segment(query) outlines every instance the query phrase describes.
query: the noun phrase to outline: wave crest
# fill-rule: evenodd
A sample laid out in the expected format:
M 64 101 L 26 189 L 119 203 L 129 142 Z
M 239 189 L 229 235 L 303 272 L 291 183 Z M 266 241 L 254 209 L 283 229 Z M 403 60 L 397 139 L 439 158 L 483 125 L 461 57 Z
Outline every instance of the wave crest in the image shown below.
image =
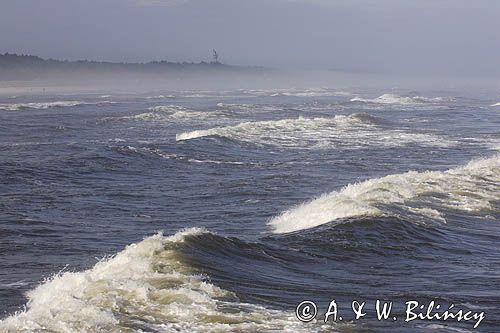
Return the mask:
M 428 205 L 471 212 L 479 212 L 483 210 L 499 210 L 495 203 L 499 201 L 498 192 L 498 183 L 500 183 L 500 154 L 490 158 L 472 161 L 465 166 L 442 172 L 436 171 L 417 172 L 413 171 L 368 180 L 355 184 L 350 184 L 341 190 L 322 195 L 318 198 L 291 209 L 272 219 L 269 223 L 276 233 L 290 232 L 310 228 L 340 219 L 363 216 L 372 216 L 391 215 L 391 209 L 383 205 L 395 204 L 412 213 L 419 214 L 434 220 L 445 222 L 439 210 L 429 208 Z
M 116 102 L 106 101 L 95 102 L 73 101 L 56 101 L 54 102 L 35 102 L 27 103 L 5 104 L 0 104 L 0 110 L 15 111 L 26 109 L 45 109 L 56 108 L 71 107 L 83 105 L 90 105 L 109 104 L 113 104 Z
M 67 272 L 56 275 L 27 294 L 29 299 L 26 310 L 0 321 L 0 330 L 4 332 L 31 332 L 35 331 L 62 332 L 102 331 L 111 332 L 133 331 L 184 332 L 216 331 L 220 332 L 278 330 L 302 331 L 302 327 L 290 314 L 268 309 L 261 306 L 241 303 L 235 295 L 208 282 L 203 276 L 197 275 L 191 267 L 183 262 L 182 254 L 175 249 L 189 237 L 201 237 L 210 233 L 206 230 L 198 228 L 190 228 L 168 237 L 158 234 L 128 247 L 113 257 L 100 261 L 91 269 L 81 272 Z
M 350 100 L 352 102 L 373 103 L 378 104 L 392 104 L 409 105 L 431 103 L 438 103 L 450 101 L 454 99 L 447 97 L 439 97 L 431 98 L 419 96 L 409 97 L 400 96 L 395 94 L 384 94 L 376 98 L 370 99 L 358 97 L 355 97 Z
M 261 145 L 272 145 L 284 147 L 310 147 L 322 149 L 341 146 L 362 147 L 375 145 L 392 147 L 415 143 L 430 146 L 446 147 L 455 144 L 454 142 L 432 134 L 412 133 L 401 130 L 385 128 L 377 125 L 384 121 L 365 113 L 357 113 L 346 116 L 341 114 L 331 118 L 309 118 L 301 117 L 293 119 L 287 119 L 251 122 L 245 122 L 231 126 L 213 128 L 180 133 L 176 134 L 176 141 L 183 141 L 212 136 L 224 137 L 229 139 Z
M 144 121 L 179 120 L 191 120 L 215 118 L 219 117 L 223 117 L 226 115 L 223 112 L 211 111 L 204 112 L 192 110 L 181 106 L 175 105 L 162 105 L 148 108 L 148 112 L 128 116 L 105 118 L 102 120 L 140 120 Z

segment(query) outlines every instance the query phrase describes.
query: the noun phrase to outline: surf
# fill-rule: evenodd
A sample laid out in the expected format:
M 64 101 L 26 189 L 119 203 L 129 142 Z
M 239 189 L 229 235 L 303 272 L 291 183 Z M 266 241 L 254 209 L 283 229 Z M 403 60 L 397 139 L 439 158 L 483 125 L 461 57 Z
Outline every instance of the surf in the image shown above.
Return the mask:
M 4 104 L 0 104 L 0 110 L 13 111 L 17 111 L 25 109 L 40 109 L 44 110 L 46 109 L 57 108 L 72 107 L 86 105 L 110 104 L 114 104 L 116 102 L 106 101 L 95 102 L 73 101 L 55 101 L 53 102 L 36 102 L 24 103 Z
M 418 144 L 427 146 L 448 147 L 457 143 L 452 140 L 429 133 L 415 133 L 404 130 L 383 125 L 386 121 L 365 113 L 355 113 L 350 115 L 337 115 L 333 117 L 318 117 L 312 118 L 304 117 L 248 122 L 243 122 L 236 125 L 189 131 L 176 134 L 176 141 L 178 142 L 209 137 L 222 137 L 241 142 L 251 143 L 262 146 L 269 145 L 287 148 L 308 148 L 327 149 L 335 147 L 348 147 L 357 148 L 371 146 L 394 147 L 412 144 Z
M 401 96 L 394 94 L 387 93 L 375 98 L 369 98 L 355 97 L 349 100 L 352 102 L 370 103 L 379 104 L 390 104 L 411 105 L 415 105 L 429 103 L 434 103 L 449 102 L 454 100 L 448 97 L 432 97 L 434 98 L 419 96 L 411 96 L 413 97 L 405 96 Z
M 446 223 L 441 209 L 452 209 L 464 212 L 478 213 L 482 211 L 498 211 L 498 185 L 500 181 L 500 154 L 489 158 L 474 160 L 464 166 L 444 171 L 427 171 L 421 172 L 411 171 L 368 180 L 358 183 L 350 184 L 339 191 L 324 194 L 317 198 L 290 209 L 271 219 L 268 223 L 274 233 L 284 233 L 302 230 L 347 218 L 370 216 L 374 217 L 395 214 L 390 207 L 382 207 L 389 204 L 396 205 L 410 213 L 424 216 L 437 222 Z
M 215 119 L 219 119 L 227 117 L 226 113 L 219 111 L 197 111 L 182 106 L 174 105 L 160 105 L 148 108 L 147 112 L 143 112 L 138 114 L 116 117 L 106 117 L 100 120 L 105 121 L 116 120 L 149 121 L 187 121 L 204 120 L 212 118 Z
M 170 236 L 165 236 L 161 233 L 148 237 L 140 242 L 129 245 L 122 251 L 111 257 L 103 259 L 90 269 L 79 272 L 60 272 L 27 293 L 28 301 L 25 309 L 0 321 L 0 330 L 4 332 L 30 332 L 37 331 L 60 332 L 101 331 L 114 332 L 142 330 L 160 332 L 176 332 L 211 331 L 224 332 L 247 331 L 287 330 L 296 332 L 307 331 L 295 318 L 292 313 L 269 309 L 263 306 L 241 302 L 236 295 L 209 282 L 209 278 L 196 272 L 178 249 L 182 244 L 198 237 L 210 237 L 214 235 L 203 228 L 190 228 L 178 232 Z

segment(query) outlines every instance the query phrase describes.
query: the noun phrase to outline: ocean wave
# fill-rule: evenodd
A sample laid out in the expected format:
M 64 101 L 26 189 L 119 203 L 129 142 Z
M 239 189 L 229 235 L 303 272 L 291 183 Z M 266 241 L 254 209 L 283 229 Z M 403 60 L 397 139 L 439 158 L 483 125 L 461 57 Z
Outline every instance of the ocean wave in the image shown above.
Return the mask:
M 287 119 L 252 122 L 244 122 L 233 126 L 219 127 L 180 133 L 176 134 L 176 141 L 183 141 L 211 136 L 225 137 L 234 140 L 261 145 L 272 145 L 284 147 L 300 147 L 328 148 L 341 146 L 362 147 L 374 145 L 393 147 L 405 145 L 414 143 L 429 146 L 447 147 L 456 143 L 433 134 L 412 133 L 402 130 L 385 128 L 377 125 L 384 122 L 382 120 L 365 113 L 357 113 L 346 116 L 341 114 L 331 118 L 309 118 L 301 117 L 293 119 Z
M 145 157 L 159 157 L 164 159 L 177 160 L 185 161 L 191 163 L 207 164 L 224 165 L 241 165 L 248 166 L 259 167 L 262 165 L 260 163 L 239 161 L 223 160 L 206 159 L 201 157 L 196 157 L 196 158 L 178 154 L 170 153 L 165 152 L 159 149 L 145 147 L 123 146 L 119 146 L 114 148 L 112 149 L 122 154 L 129 155 L 137 155 Z
M 283 96 L 304 97 L 318 97 L 341 96 L 349 96 L 353 94 L 347 92 L 341 91 L 333 91 L 325 89 L 306 89 L 308 90 L 300 91 L 293 91 L 289 92 L 287 91 L 279 93 L 272 94 L 271 96 Z
M 182 158 L 179 155 L 171 153 L 167 153 L 157 149 L 145 147 L 139 147 L 139 148 L 132 146 L 120 146 L 116 147 L 113 147 L 114 150 L 120 153 L 125 154 L 131 154 L 145 156 L 154 156 L 163 158 L 168 159 L 178 159 Z
M 13 289 L 25 286 L 29 284 L 29 283 L 23 280 L 19 280 L 21 281 L 17 281 L 9 283 L 0 283 L 0 288 L 11 289 Z
M 144 98 L 149 99 L 173 99 L 177 97 L 174 95 L 156 95 L 154 96 L 147 96 Z
M 192 163 L 196 163 L 215 164 L 222 164 L 241 165 L 247 165 L 249 164 L 254 165 L 258 165 L 254 163 L 247 163 L 239 161 L 227 161 L 208 159 L 202 159 L 188 158 L 187 161 Z
M 430 103 L 436 103 L 449 102 L 454 100 L 449 97 L 437 97 L 431 98 L 419 96 L 409 97 L 401 96 L 394 94 L 384 94 L 378 97 L 370 99 L 368 98 L 355 97 L 350 100 L 352 102 L 372 103 L 379 104 L 391 104 L 410 105 Z
M 352 93 L 344 91 L 327 88 L 314 88 L 306 89 L 291 88 L 287 89 L 256 89 L 244 90 L 243 93 L 248 95 L 255 96 L 259 96 L 278 97 L 282 96 L 289 97 L 319 97 L 342 96 L 351 96 Z
M 0 110 L 15 111 L 26 109 L 45 109 L 56 108 L 71 107 L 83 105 L 88 105 L 109 104 L 113 104 L 116 102 L 106 101 L 95 102 L 73 101 L 56 101 L 54 102 L 37 102 L 27 103 L 5 104 L 0 104 Z
M 322 195 L 318 198 L 291 209 L 272 219 L 269 224 L 277 234 L 310 228 L 341 219 L 354 217 L 392 215 L 390 207 L 383 207 L 387 205 L 396 205 L 407 212 L 423 216 L 436 221 L 445 222 L 441 212 L 439 208 L 453 209 L 467 212 L 498 211 L 498 185 L 500 181 L 500 154 L 487 159 L 473 160 L 465 166 L 445 171 L 407 172 L 364 181 L 356 184 L 350 184 L 341 190 Z
M 500 102 L 493 104 L 490 106 L 497 107 L 495 106 L 500 106 Z
M 255 112 L 257 111 L 262 112 L 266 112 L 283 110 L 281 107 L 272 105 L 258 104 L 249 104 L 241 103 L 243 104 L 233 103 L 218 103 L 217 106 L 220 109 L 232 111 L 250 111 Z
M 304 326 L 290 313 L 268 309 L 262 306 L 240 302 L 235 294 L 211 284 L 207 277 L 197 274 L 193 268 L 184 262 L 182 253 L 176 249 L 190 237 L 202 237 L 210 234 L 205 229 L 190 228 L 168 237 L 158 234 L 131 245 L 111 258 L 102 260 L 89 270 L 78 272 L 66 272 L 57 274 L 27 293 L 28 301 L 26 309 L 0 321 L 0 331 L 5 332 L 108 332 L 138 331 L 171 332 L 233 332 L 282 331 L 287 330 L 292 332 L 307 331 Z
M 148 108 L 148 112 L 145 112 L 134 115 L 115 117 L 107 117 L 102 119 L 103 121 L 116 120 L 133 120 L 152 121 L 185 120 L 203 120 L 211 118 L 218 118 L 227 116 L 227 114 L 223 112 L 213 111 L 207 111 L 205 112 L 192 110 L 178 105 L 162 105 Z
M 256 106 L 255 104 L 237 103 L 225 103 L 219 102 L 221 103 L 217 103 L 217 107 L 225 109 L 232 109 L 247 110 L 251 110 L 255 108 Z
M 217 112 L 220 112 L 233 115 L 233 116 L 238 115 L 247 115 L 261 113 L 271 113 L 284 110 L 282 106 L 278 105 L 266 104 L 259 104 L 237 103 L 217 103 Z
M 219 112 L 212 111 L 202 112 L 189 109 L 181 106 L 172 105 L 158 106 L 149 108 L 150 111 L 161 114 L 166 115 L 171 118 L 182 119 L 206 119 L 211 117 L 224 115 L 223 113 Z

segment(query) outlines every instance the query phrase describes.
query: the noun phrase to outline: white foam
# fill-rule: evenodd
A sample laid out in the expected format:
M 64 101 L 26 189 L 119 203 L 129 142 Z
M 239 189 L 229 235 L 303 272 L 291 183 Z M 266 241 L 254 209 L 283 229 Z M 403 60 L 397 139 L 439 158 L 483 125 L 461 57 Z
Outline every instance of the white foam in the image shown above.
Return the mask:
M 203 119 L 223 117 L 225 116 L 225 114 L 213 111 L 208 112 L 190 111 L 177 111 L 169 115 L 173 118 L 180 119 Z
M 287 331 L 291 332 L 306 331 L 304 326 L 299 323 L 292 314 L 265 308 L 261 306 L 241 303 L 235 295 L 208 282 L 201 276 L 196 274 L 191 267 L 183 263 L 183 257 L 176 249 L 179 243 L 185 242 L 186 237 L 206 234 L 205 229 L 191 228 L 169 237 L 158 234 L 128 247 L 113 257 L 100 261 L 91 269 L 80 272 L 67 272 L 59 274 L 46 281 L 27 294 L 29 299 L 26 310 L 20 312 L 0 321 L 0 332 L 129 332 L 143 330 L 161 332 L 204 332 Z
M 229 108 L 246 109 L 251 109 L 255 108 L 256 105 L 255 104 L 237 103 L 225 103 L 219 102 L 221 103 L 217 103 L 217 106 L 221 108 L 226 108 L 231 109 Z
M 321 149 L 342 146 L 358 147 L 377 146 L 393 147 L 415 143 L 428 146 L 446 147 L 456 143 L 433 134 L 412 133 L 401 130 L 383 128 L 375 124 L 375 118 L 365 114 L 355 114 L 347 116 L 340 115 L 330 118 L 309 118 L 301 117 L 297 118 L 254 122 L 245 122 L 232 126 L 219 127 L 180 133 L 176 135 L 177 142 L 210 136 L 226 137 L 235 140 L 262 145 L 273 145 L 283 147 L 311 147 Z
M 184 158 L 176 154 L 171 153 L 167 153 L 160 150 L 146 147 L 139 147 L 139 148 L 132 146 L 125 146 L 123 147 L 118 147 L 118 150 L 121 151 L 130 153 L 134 153 L 148 155 L 152 155 L 160 157 L 166 159 L 181 159 Z
M 194 158 L 177 154 L 171 153 L 167 153 L 158 149 L 156 149 L 145 147 L 124 146 L 122 147 L 118 147 L 119 151 L 130 153 L 134 153 L 147 155 L 151 155 L 167 159 L 183 160 L 192 163 L 208 164 L 227 165 L 243 165 L 260 166 L 260 164 L 252 162 L 233 161 L 223 160 L 206 159 Z
M 23 280 L 18 280 L 20 281 L 17 281 L 9 283 L 0 283 L 0 287 L 2 288 L 6 288 L 8 289 L 12 288 L 16 288 L 28 285 L 28 282 L 27 282 Z
M 272 105 L 261 104 L 229 103 L 217 103 L 217 107 L 223 111 L 234 113 L 242 112 L 255 114 L 256 113 L 264 113 L 276 111 L 281 111 L 284 109 L 278 106 Z
M 188 162 L 197 163 L 216 164 L 220 164 L 239 165 L 243 165 L 248 164 L 255 165 L 255 163 L 248 163 L 237 161 L 232 161 L 212 160 L 208 159 L 200 160 L 201 159 L 188 158 L 187 160 Z
M 102 119 L 103 121 L 120 119 L 118 120 L 141 120 L 146 121 L 161 120 L 166 118 L 162 115 L 158 113 L 152 112 L 144 112 L 146 113 L 142 113 L 134 115 L 129 116 L 117 117 L 107 117 Z
M 162 105 L 149 108 L 147 112 L 129 116 L 118 117 L 112 118 L 105 118 L 102 120 L 111 120 L 115 119 L 126 120 L 158 121 L 165 120 L 163 121 L 176 120 L 201 120 L 211 118 L 225 117 L 225 113 L 214 111 L 208 111 L 204 112 L 200 111 L 195 111 L 181 106 L 173 105 Z
M 103 101 L 98 102 L 94 103 L 92 102 L 76 101 L 56 101 L 54 102 L 37 102 L 27 103 L 5 104 L 0 104 L 0 110 L 15 111 L 26 109 L 46 109 L 60 107 L 72 107 L 82 105 L 88 105 L 108 103 L 113 103 L 115 102 Z
M 273 96 L 284 96 L 305 97 L 318 97 L 341 96 L 350 96 L 351 94 L 347 92 L 341 91 L 333 91 L 326 89 L 306 89 L 308 90 L 300 91 L 287 91 L 276 94 L 270 95 Z
M 156 95 L 154 96 L 147 96 L 146 99 L 172 99 L 176 97 L 173 95 Z
M 219 117 L 224 116 L 224 113 L 215 111 L 209 111 L 203 112 L 191 110 L 181 106 L 175 105 L 159 105 L 161 106 L 156 106 L 148 109 L 156 113 L 161 112 L 165 114 L 170 118 L 179 119 L 206 119 L 214 117 Z
M 370 99 L 368 98 L 355 97 L 350 100 L 352 102 L 374 103 L 377 104 L 390 104 L 411 105 L 429 103 L 437 103 L 451 101 L 454 99 L 447 97 L 439 97 L 431 98 L 419 96 L 409 97 L 405 97 L 394 94 L 384 94 L 378 97 Z
M 490 106 L 497 107 L 495 106 L 500 106 L 500 102 L 493 104 Z
M 156 106 L 148 108 L 148 110 L 158 112 L 163 112 L 170 113 L 180 111 L 184 111 L 188 110 L 188 109 L 182 106 L 176 105 L 158 105 L 160 106 Z
M 500 199 L 499 187 L 500 179 L 500 154 L 487 159 L 474 160 L 465 166 L 442 172 L 438 171 L 417 172 L 413 171 L 368 180 L 355 184 L 350 184 L 341 190 L 325 194 L 316 199 L 299 205 L 272 219 L 269 223 L 276 233 L 290 232 L 310 228 L 343 218 L 366 216 L 378 216 L 391 213 L 381 206 L 385 204 L 397 204 L 413 213 L 419 214 L 438 221 L 444 222 L 440 212 L 425 206 L 430 205 L 471 212 L 480 212 L 486 210 L 498 210 L 494 203 Z M 414 204 L 425 207 L 419 208 L 413 208 L 408 204 Z
M 340 96 L 349 96 L 353 94 L 345 91 L 336 90 L 328 88 L 311 88 L 307 89 L 289 88 L 283 89 L 252 89 L 242 91 L 246 94 L 253 96 L 264 96 L 277 97 L 281 96 L 304 97 L 317 97 Z

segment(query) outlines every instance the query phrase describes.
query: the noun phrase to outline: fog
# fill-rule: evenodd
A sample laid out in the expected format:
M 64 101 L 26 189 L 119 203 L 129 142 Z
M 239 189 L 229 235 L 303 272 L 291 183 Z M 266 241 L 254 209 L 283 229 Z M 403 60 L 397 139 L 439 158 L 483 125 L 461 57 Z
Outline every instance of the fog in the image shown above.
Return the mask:
M 153 60 L 186 61 L 209 61 L 213 47 L 219 51 L 222 62 L 237 65 L 257 65 L 283 69 L 324 69 L 387 75 L 442 76 L 500 76 L 500 19 L 500 1 L 491 0 L 258 0 L 12 0 L 0 1 L 0 51 L 32 54 L 47 58 L 140 62 Z

